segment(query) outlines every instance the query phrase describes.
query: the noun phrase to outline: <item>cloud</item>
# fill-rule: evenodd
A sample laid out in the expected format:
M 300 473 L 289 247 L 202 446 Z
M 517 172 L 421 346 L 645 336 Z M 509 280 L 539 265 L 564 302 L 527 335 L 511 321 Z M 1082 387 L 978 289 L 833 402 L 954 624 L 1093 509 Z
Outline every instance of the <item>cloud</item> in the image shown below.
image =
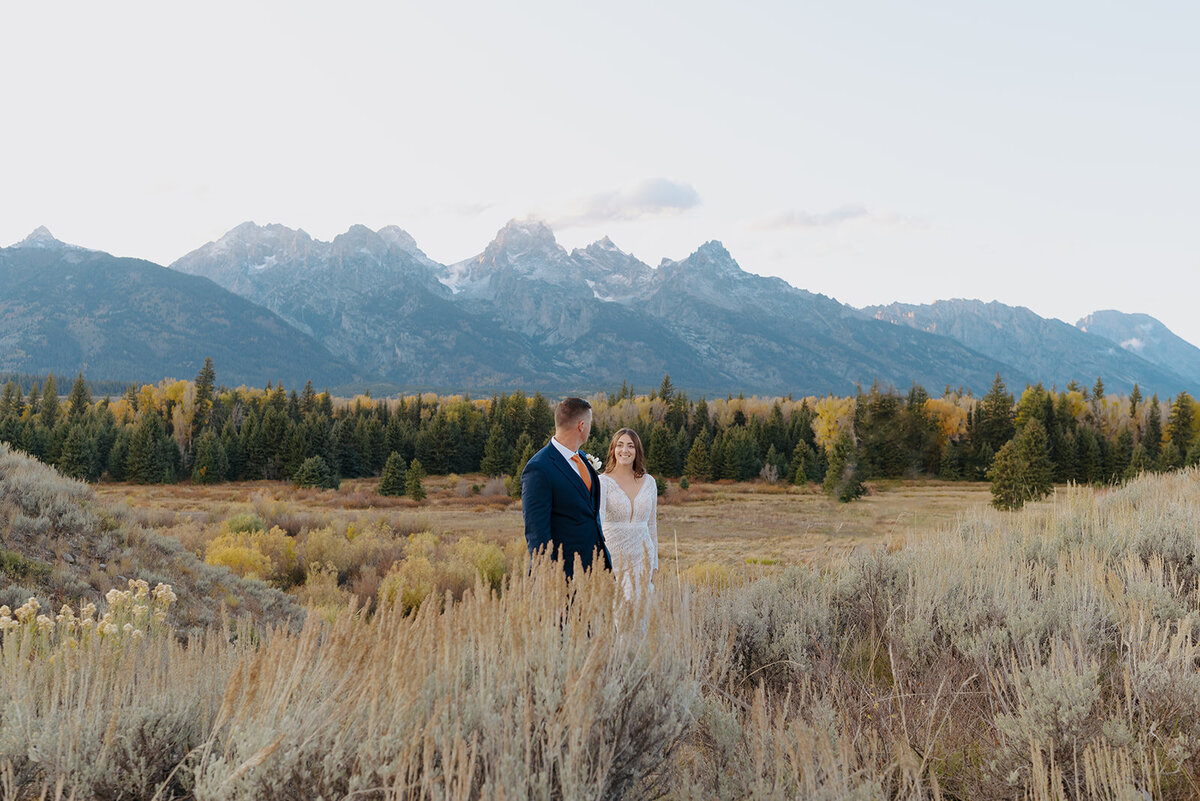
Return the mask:
M 850 221 L 876 217 L 864 206 L 857 203 L 839 207 L 829 211 L 816 213 L 804 211 L 787 211 L 752 225 L 755 230 L 770 230 L 804 228 L 822 228 L 836 226 Z
M 644 180 L 630 188 L 597 193 L 571 204 L 571 211 L 550 221 L 553 228 L 562 228 L 616 221 L 628 221 L 653 216 L 679 213 L 696 207 L 702 202 L 696 190 L 689 184 L 659 177 Z

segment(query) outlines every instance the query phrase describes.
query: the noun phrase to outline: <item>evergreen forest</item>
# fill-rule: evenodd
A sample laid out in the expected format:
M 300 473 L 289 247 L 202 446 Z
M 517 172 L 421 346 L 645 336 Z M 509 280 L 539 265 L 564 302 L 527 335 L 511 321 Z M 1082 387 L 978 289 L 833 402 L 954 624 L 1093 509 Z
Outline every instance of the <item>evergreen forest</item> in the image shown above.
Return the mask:
M 983 397 L 947 387 L 937 398 L 918 385 L 904 392 L 874 386 L 849 397 L 692 397 L 674 387 L 668 375 L 655 390 L 640 394 L 626 384 L 618 392 L 590 397 L 595 411 L 592 436 L 585 449 L 603 458 L 613 432 L 624 425 L 637 431 L 645 444 L 649 472 L 660 479 L 817 482 L 844 501 L 859 495 L 866 480 L 922 476 L 971 481 L 991 480 L 997 505 L 1011 508 L 1048 493 L 1052 483 L 1114 484 L 1144 472 L 1169 471 L 1200 462 L 1200 404 L 1185 391 L 1170 399 L 1105 393 L 1102 379 L 1089 388 L 1073 381 L 1063 389 L 1028 386 L 1017 395 L 998 376 Z M 99 399 L 81 374 L 64 397 L 53 375 L 26 382 L 8 380 L 0 397 L 0 439 L 82 481 L 215 482 L 272 479 L 335 487 L 338 479 L 380 476 L 388 463 L 410 465 L 415 459 L 427 474 L 473 473 L 512 477 L 553 432 L 552 401 L 540 393 L 513 392 L 484 398 L 423 394 L 384 399 L 337 399 L 306 384 L 300 391 L 269 382 L 265 389 L 220 387 L 210 359 L 193 381 L 165 381 Z M 510 492 L 519 493 L 519 482 L 509 479 Z

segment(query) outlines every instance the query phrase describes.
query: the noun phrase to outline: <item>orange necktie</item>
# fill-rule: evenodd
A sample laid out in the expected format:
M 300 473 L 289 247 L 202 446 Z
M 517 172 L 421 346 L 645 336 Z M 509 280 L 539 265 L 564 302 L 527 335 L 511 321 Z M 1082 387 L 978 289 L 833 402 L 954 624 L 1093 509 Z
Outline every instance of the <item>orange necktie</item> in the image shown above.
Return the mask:
M 592 485 L 590 476 L 587 470 L 578 454 L 574 454 L 571 458 L 575 464 L 580 475 L 585 485 L 589 492 L 591 491 Z

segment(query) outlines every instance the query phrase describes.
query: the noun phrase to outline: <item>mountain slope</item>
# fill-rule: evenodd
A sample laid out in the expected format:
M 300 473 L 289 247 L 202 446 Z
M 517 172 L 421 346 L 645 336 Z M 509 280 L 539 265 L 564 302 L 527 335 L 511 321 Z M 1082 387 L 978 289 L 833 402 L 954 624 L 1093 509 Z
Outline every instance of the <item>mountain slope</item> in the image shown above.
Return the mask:
M 1107 339 L 1081 330 L 1056 319 L 1045 319 L 1026 308 L 976 300 L 952 299 L 925 305 L 896 304 L 868 307 L 863 310 L 878 319 L 953 338 L 974 350 L 1010 364 L 1023 373 L 1047 385 L 1056 384 L 1061 388 L 1073 379 L 1089 387 L 1099 375 L 1111 391 L 1128 392 L 1136 382 L 1145 391 L 1173 394 L 1186 387 L 1188 382 L 1180 376 L 1122 349 Z M 1020 386 L 1020 382 L 1008 379 L 1009 386 Z
M 305 233 L 278 225 L 262 226 L 246 223 L 171 264 L 172 269 L 213 278 L 220 285 L 277 314 L 318 341 L 336 355 L 374 375 L 406 386 L 491 388 L 509 385 L 523 373 L 540 378 L 529 344 L 486 317 L 473 315 L 456 302 L 435 274 L 444 269 L 422 253 L 408 234 L 393 226 L 375 231 L 356 225 L 330 242 L 315 241 Z
M 720 242 L 709 242 L 681 262 L 664 261 L 655 271 L 653 287 L 645 302 L 646 310 L 668 322 L 703 357 L 721 363 L 736 385 L 760 386 L 763 391 L 808 393 L 853 392 L 856 385 L 879 384 L 904 389 L 915 382 L 935 391 L 947 384 L 986 388 L 997 371 L 1010 371 L 1007 365 L 973 352 L 954 341 L 870 319 L 833 299 L 792 287 L 782 280 L 745 273 Z
M 310 338 L 294 330 L 280 318 L 205 279 L 185 275 L 151 263 L 78 248 L 40 237 L 34 245 L 24 242 L 0 252 L 0 371 L 72 375 L 81 370 L 90 376 L 116 380 L 156 382 L 164 377 L 192 378 L 209 355 L 216 361 L 222 382 L 258 384 L 277 379 L 296 386 L 309 379 L 332 386 L 350 380 L 354 373 Z
M 1017 382 L 1030 377 L 1000 360 L 976 353 L 954 340 L 881 322 L 828 298 L 743 271 L 720 243 L 709 243 L 686 259 L 651 268 L 606 239 L 568 253 L 543 222 L 514 219 L 477 256 L 447 267 L 432 262 L 400 228 L 371 231 L 358 225 L 329 244 L 315 241 L 302 231 L 247 223 L 172 264 L 175 269 L 206 276 L 268 308 L 317 338 L 333 353 L 402 385 L 486 389 L 530 385 L 549 391 L 586 391 L 627 381 L 656 384 L 668 371 L 678 386 L 706 392 L 799 393 L 853 392 L 856 384 L 965 386 L 983 390 L 998 371 Z
M 1200 388 L 1200 349 L 1179 337 L 1154 317 L 1144 314 L 1130 314 L 1112 310 L 1096 311 L 1075 323 L 1079 329 L 1103 337 L 1124 349 L 1161 367 L 1180 375 L 1191 383 L 1191 392 L 1196 393 Z

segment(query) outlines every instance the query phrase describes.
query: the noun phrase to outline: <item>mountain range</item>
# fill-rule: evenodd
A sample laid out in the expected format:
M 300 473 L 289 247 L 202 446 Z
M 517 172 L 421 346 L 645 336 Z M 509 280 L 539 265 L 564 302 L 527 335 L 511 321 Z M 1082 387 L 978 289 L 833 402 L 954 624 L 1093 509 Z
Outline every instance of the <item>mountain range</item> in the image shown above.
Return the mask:
M 429 258 L 402 228 L 354 226 L 328 243 L 281 225 L 243 224 L 165 267 L 65 245 L 43 228 L 0 254 L 0 371 L 73 373 L 83 368 L 91 377 L 147 382 L 165 376 L 190 377 L 210 354 L 224 383 L 261 384 L 271 380 L 346 388 L 465 390 L 479 392 L 520 387 L 555 393 L 611 389 L 626 381 L 645 387 L 657 384 L 666 372 L 679 387 L 706 393 L 847 394 L 875 382 L 904 389 L 916 381 L 936 393 L 947 385 L 983 391 L 999 371 L 1011 388 L 1037 381 L 1060 385 L 1102 377 L 1112 392 L 1142 387 L 1165 395 L 1200 386 L 1200 351 L 1148 316 L 1097 311 L 1074 326 L 1040 317 L 1027 309 L 965 300 L 856 309 L 833 299 L 745 271 L 719 242 L 707 242 L 685 259 L 648 266 L 607 239 L 567 252 L 543 222 L 511 220 L 476 257 L 445 266 Z
M 164 377 L 193 378 L 209 356 L 221 367 L 225 382 L 259 384 L 269 379 L 301 384 L 312 375 L 334 385 L 353 380 L 355 371 L 335 358 L 317 342 L 271 312 L 206 280 L 138 259 L 122 258 L 58 242 L 43 227 L 13 247 L 0 249 L 0 371 L 74 376 L 80 370 L 90 378 L 156 382 Z

